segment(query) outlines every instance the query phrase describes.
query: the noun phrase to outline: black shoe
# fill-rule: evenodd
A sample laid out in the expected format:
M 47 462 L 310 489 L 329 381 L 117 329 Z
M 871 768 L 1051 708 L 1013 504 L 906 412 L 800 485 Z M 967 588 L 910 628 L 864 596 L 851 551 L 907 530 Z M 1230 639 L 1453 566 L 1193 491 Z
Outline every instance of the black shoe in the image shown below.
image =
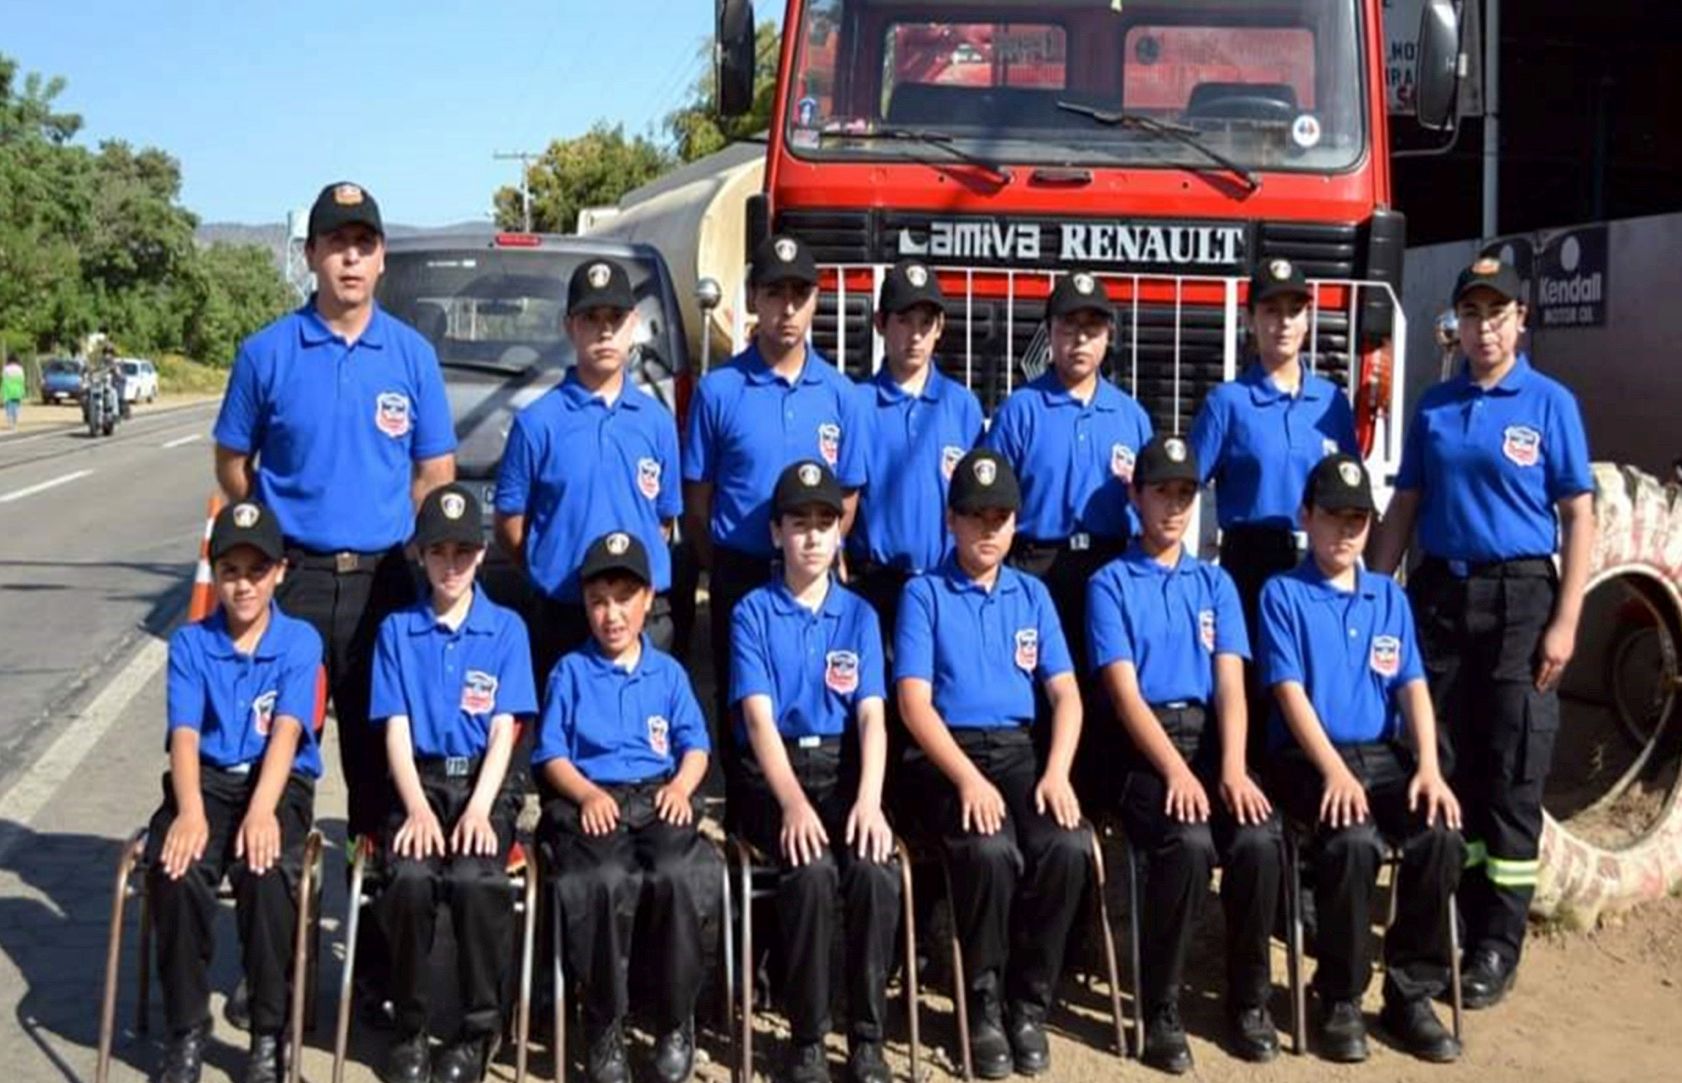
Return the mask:
M 1277 1028 L 1266 1005 L 1239 1008 L 1229 1018 L 1232 1052 L 1242 1060 L 1252 1063 L 1265 1063 L 1274 1059 L 1280 1050 Z
M 445 1048 L 434 1063 L 431 1077 L 432 1083 L 478 1083 L 483 1078 L 487 1061 L 486 1055 L 488 1044 L 485 1038 L 460 1039 Z
M 358 978 L 353 989 L 353 999 L 357 1017 L 361 1023 L 374 1029 L 389 1032 L 397 1030 L 395 1003 L 385 997 L 375 982 Z
M 796 1044 L 792 1047 L 786 1070 L 786 1083 L 830 1083 L 830 1074 L 826 1055 L 822 1042 Z
M 881 1043 L 873 1041 L 858 1041 L 852 1045 L 848 1062 L 848 1075 L 849 1083 L 891 1083 L 892 1076 L 885 1060 Z
M 631 1077 L 629 1069 L 621 1021 L 615 1020 L 589 1039 L 586 1065 L 588 1080 L 592 1083 L 629 1083 Z
M 1050 1052 L 1042 1018 L 1037 1010 L 1016 1006 L 1012 1011 L 1008 1037 L 1012 1052 L 1015 1071 L 1019 1074 L 1031 1076 L 1045 1072 L 1049 1069 Z
M 223 1016 L 225 1021 L 236 1030 L 249 1031 L 251 1026 L 249 988 L 243 976 L 225 1002 Z
M 290 1048 L 285 1036 L 278 1034 L 263 1034 L 253 1033 L 250 1038 L 248 1059 L 242 1076 L 242 1083 L 277 1083 L 286 1078 Z
M 988 992 L 975 991 L 971 994 L 968 1013 L 970 1024 L 970 1055 L 975 1075 L 984 1080 L 997 1080 L 1007 1078 L 1014 1069 L 1013 1053 L 1002 1023 L 1002 1011 L 998 1000 Z
M 1462 1002 L 1465 1009 L 1478 1010 L 1492 1007 L 1499 1003 L 1512 988 L 1516 979 L 1516 964 L 1507 962 L 1492 949 L 1480 949 L 1470 953 L 1462 967 Z
M 1192 1069 L 1193 1061 L 1184 1027 L 1176 1003 L 1170 1003 L 1152 1011 L 1147 1022 L 1144 1046 L 1139 1055 L 1141 1062 L 1152 1068 L 1175 1075 L 1184 1074 Z
M 653 1058 L 653 1068 L 658 1083 L 685 1083 L 693 1073 L 695 1052 L 692 1020 L 687 1020 L 677 1028 L 660 1036 L 655 1043 Z
M 431 1058 L 430 1040 L 425 1030 L 415 1034 L 398 1038 L 389 1049 L 382 1078 L 387 1083 L 429 1083 Z
M 1405 1050 L 1423 1060 L 1434 1063 L 1447 1063 L 1455 1061 L 1461 1053 L 1461 1045 L 1437 1017 L 1428 999 L 1420 998 L 1402 1002 L 1386 1002 L 1380 1014 L 1380 1022 Z
M 1323 1006 L 1321 1033 L 1322 1054 L 1328 1060 L 1341 1063 L 1358 1063 L 1368 1058 L 1365 1023 L 1358 1003 L 1339 999 Z
M 211 1031 L 210 1023 L 206 1022 L 196 1027 L 172 1035 L 166 1044 L 163 1061 L 155 1077 L 158 1083 L 198 1083 L 202 1072 L 205 1047 Z

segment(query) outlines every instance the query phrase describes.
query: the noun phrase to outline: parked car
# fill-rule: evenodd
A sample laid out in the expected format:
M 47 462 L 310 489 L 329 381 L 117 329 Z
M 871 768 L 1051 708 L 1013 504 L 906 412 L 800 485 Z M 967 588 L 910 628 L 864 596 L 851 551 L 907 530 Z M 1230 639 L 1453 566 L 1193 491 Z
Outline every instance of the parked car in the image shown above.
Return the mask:
M 126 402 L 154 402 L 159 392 L 159 380 L 156 368 L 151 360 L 136 358 L 120 358 L 117 363 L 124 375 L 124 397 Z
M 53 404 L 59 402 L 78 402 L 83 394 L 86 374 L 85 363 L 81 359 L 55 358 L 44 362 L 41 368 L 41 396 L 43 404 Z

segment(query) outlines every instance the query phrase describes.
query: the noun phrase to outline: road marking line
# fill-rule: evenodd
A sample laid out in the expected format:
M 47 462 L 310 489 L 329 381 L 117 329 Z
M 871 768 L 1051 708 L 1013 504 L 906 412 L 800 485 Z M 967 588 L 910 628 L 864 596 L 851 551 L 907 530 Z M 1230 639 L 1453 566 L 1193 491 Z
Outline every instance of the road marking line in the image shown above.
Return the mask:
M 4 504 L 63 485 L 89 475 L 94 472 L 91 468 L 77 471 L 31 486 L 10 493 L 0 497 L 0 504 Z
M 202 433 L 196 432 L 167 442 L 162 445 L 162 449 L 171 449 L 183 446 L 196 441 L 202 438 Z
M 167 661 L 168 646 L 165 640 L 149 636 L 133 659 L 110 681 L 0 800 L 0 860 L 4 858 L 16 843 L 28 835 L 33 820 L 92 753 L 99 748 L 107 732 L 120 720 L 132 699 L 157 675 Z

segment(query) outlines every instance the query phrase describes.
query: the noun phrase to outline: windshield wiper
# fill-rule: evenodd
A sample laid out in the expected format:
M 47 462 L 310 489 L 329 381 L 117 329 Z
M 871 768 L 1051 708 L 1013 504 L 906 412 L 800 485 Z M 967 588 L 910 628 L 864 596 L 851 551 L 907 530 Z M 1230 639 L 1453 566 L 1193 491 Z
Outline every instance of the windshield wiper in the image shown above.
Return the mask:
M 486 373 L 496 375 L 515 375 L 528 371 L 533 365 L 514 366 L 502 364 L 498 362 L 468 359 L 446 359 L 441 358 L 439 362 L 440 368 Z
M 1208 159 L 1241 179 L 1250 193 L 1258 191 L 1262 184 L 1261 178 L 1254 172 L 1206 145 L 1202 140 L 1196 128 L 1163 121 L 1147 116 L 1122 112 L 1107 112 L 1079 102 L 1060 100 L 1055 105 L 1060 109 L 1088 117 L 1104 125 L 1144 132 L 1176 141 L 1195 150 Z
M 1014 178 L 1009 169 L 963 149 L 956 145 L 956 136 L 941 131 L 894 126 L 886 126 L 858 132 L 823 132 L 821 138 L 900 141 L 921 143 L 942 149 L 964 162 L 985 170 L 997 177 L 1002 184 L 1007 184 Z

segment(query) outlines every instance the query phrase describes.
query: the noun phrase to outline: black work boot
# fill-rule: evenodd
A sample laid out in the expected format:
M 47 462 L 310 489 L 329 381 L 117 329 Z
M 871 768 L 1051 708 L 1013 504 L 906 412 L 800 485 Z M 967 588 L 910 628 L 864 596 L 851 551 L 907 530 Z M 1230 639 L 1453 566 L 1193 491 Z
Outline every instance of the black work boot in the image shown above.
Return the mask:
M 159 1083 L 199 1083 L 202 1072 L 205 1047 L 211 1031 L 210 1023 L 206 1022 L 197 1026 L 173 1034 L 166 1043 L 163 1061 L 154 1078 Z
M 687 1020 L 678 1027 L 658 1037 L 655 1044 L 653 1056 L 653 1069 L 659 1083 L 685 1083 L 693 1073 L 695 1051 L 692 1020 Z
M 432 1074 L 432 1083 L 478 1083 L 483 1078 L 487 1062 L 488 1040 L 482 1037 L 470 1038 L 459 1038 L 445 1048 L 434 1062 Z
M 852 1043 L 848 1063 L 848 1083 L 891 1083 L 892 1077 L 884 1057 L 882 1044 L 878 1041 L 859 1040 Z
M 1012 1051 L 1015 1071 L 1019 1074 L 1031 1076 L 1045 1072 L 1049 1069 L 1050 1053 L 1041 1010 L 1030 1005 L 1016 1004 L 1011 1009 L 1008 1037 Z
M 1434 1063 L 1449 1063 L 1459 1058 L 1461 1045 L 1437 1017 L 1428 999 L 1418 998 L 1400 1002 L 1386 1002 L 1380 1014 L 1380 1022 L 1406 1051 L 1423 1060 Z
M 593 1033 L 588 1041 L 586 1064 L 588 1083 L 630 1083 L 630 1075 L 621 1020 L 615 1019 Z
M 1499 953 L 1484 947 L 1469 953 L 1462 966 L 1462 993 L 1463 1007 L 1472 1010 L 1480 1010 L 1497 1005 L 1513 987 L 1516 979 L 1516 964 L 1507 962 Z
M 1230 1039 L 1233 1053 L 1241 1059 L 1251 1063 L 1264 1063 L 1272 1061 L 1278 1054 L 1280 1050 L 1277 1028 L 1266 1005 L 1240 1007 L 1229 1015 Z
M 1322 1052 L 1326 1059 L 1340 1063 L 1354 1063 L 1366 1060 L 1368 1056 L 1365 1022 L 1358 1004 L 1350 1000 L 1336 1000 L 1323 1005 L 1322 1024 Z
M 389 1048 L 382 1078 L 386 1083 L 429 1083 L 431 1062 L 430 1040 L 426 1030 L 400 1037 Z
M 1141 1063 L 1169 1074 L 1179 1075 L 1191 1071 L 1193 1060 L 1177 1002 L 1171 1001 L 1152 1010 L 1148 1016 L 1143 1049 L 1140 1054 Z
M 822 1041 L 795 1043 L 791 1048 L 785 1073 L 786 1083 L 830 1083 L 829 1066 Z
M 1008 1077 L 1014 1068 L 1013 1053 L 1003 1025 L 1002 1003 L 997 993 L 996 975 L 982 975 L 969 993 L 968 1013 L 970 1026 L 970 1054 L 975 1074 L 983 1080 L 996 1080 Z
M 250 1036 L 248 1058 L 241 1078 L 243 1083 L 279 1083 L 286 1078 L 290 1051 L 290 1047 L 285 1034 L 264 1034 L 253 1032 Z

